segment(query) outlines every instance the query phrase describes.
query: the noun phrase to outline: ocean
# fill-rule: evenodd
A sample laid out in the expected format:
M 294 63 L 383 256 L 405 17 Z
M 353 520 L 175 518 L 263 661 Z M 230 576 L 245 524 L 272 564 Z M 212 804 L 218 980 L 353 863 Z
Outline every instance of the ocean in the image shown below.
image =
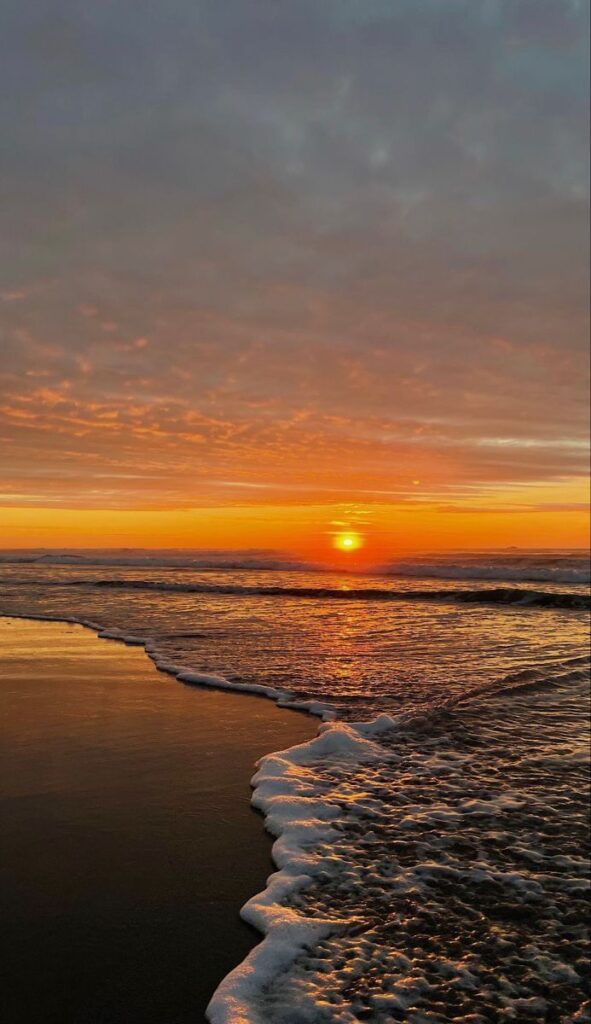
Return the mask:
M 308 710 L 323 720 L 312 742 L 263 757 L 253 781 L 253 803 L 265 814 L 278 870 L 242 910 L 242 916 L 267 936 L 213 994 L 208 1013 L 212 1024 L 333 1024 L 533 1021 L 564 1024 L 586 1020 L 587 987 L 589 623 L 589 560 L 580 552 L 526 552 L 514 550 L 404 559 L 369 574 L 328 572 L 258 556 L 114 552 L 61 555 L 4 553 L 0 561 L 0 614 L 81 622 L 108 637 L 143 646 L 159 668 L 187 682 L 262 693 L 285 706 Z

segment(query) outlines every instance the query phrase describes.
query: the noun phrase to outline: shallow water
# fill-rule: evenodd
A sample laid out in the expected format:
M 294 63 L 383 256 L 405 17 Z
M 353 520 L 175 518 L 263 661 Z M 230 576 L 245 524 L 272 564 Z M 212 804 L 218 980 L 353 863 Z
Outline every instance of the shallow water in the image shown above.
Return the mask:
M 362 589 L 409 590 L 411 596 L 432 589 L 432 580 L 381 578 L 332 574 L 227 570 L 196 571 L 151 567 L 148 580 L 144 567 L 0 565 L 0 610 L 8 614 L 40 614 L 81 619 L 126 636 L 149 641 L 158 660 L 179 669 L 220 676 L 233 683 L 285 691 L 302 700 L 311 698 L 326 701 L 344 718 L 370 718 L 378 709 L 391 710 L 429 705 L 450 695 L 497 682 L 518 672 L 554 673 L 560 664 L 586 650 L 589 613 L 583 608 L 537 607 L 492 603 L 466 604 L 443 600 L 418 601 L 414 598 L 389 601 L 335 597 Z M 566 591 L 584 601 L 588 588 L 568 583 L 547 585 L 546 592 Z M 471 580 L 463 585 L 471 593 L 485 597 L 499 585 Z M 294 595 L 294 588 L 331 594 L 311 600 Z M 226 593 L 187 589 L 224 585 Z M 282 596 L 256 592 L 273 586 Z M 456 581 L 444 586 L 456 593 Z
M 588 682 L 581 681 L 513 695 L 509 708 L 505 698 L 480 699 L 429 718 L 405 722 L 382 737 L 383 757 L 377 764 L 335 764 L 315 769 L 326 800 L 341 811 L 332 821 L 330 842 L 319 842 L 313 883 L 286 902 L 310 919 L 329 915 L 338 921 L 330 935 L 299 954 L 291 971 L 266 988 L 259 1004 L 263 1018 L 278 1024 L 371 1021 L 375 1024 L 440 1022 L 539 1021 L 556 1024 L 587 1019 L 589 990 L 589 733 L 582 711 L 589 700 Z
M 456 566 L 410 566 L 402 576 L 379 577 L 245 569 L 108 565 L 66 566 L 24 565 L 1 567 L 0 612 L 76 618 L 132 643 L 142 643 L 158 665 L 188 681 L 260 690 L 284 702 L 296 702 L 337 721 L 304 751 L 264 759 L 255 796 L 279 842 L 276 853 L 282 869 L 273 888 L 248 903 L 243 916 L 271 936 L 217 992 L 209 1011 L 213 1024 L 352 1024 L 374 1022 L 505 1024 L 508 1019 L 563 1024 L 585 1020 L 587 937 L 584 928 L 586 840 L 584 799 L 588 790 L 589 622 L 581 559 L 546 554 L 529 563 L 523 554 L 504 567 L 490 558 Z M 356 725 L 382 714 L 374 729 Z

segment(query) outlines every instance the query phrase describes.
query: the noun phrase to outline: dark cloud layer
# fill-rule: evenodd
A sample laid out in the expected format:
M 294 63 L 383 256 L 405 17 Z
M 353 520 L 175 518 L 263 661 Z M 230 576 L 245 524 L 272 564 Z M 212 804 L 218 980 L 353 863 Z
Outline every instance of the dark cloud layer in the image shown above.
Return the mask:
M 227 494 L 220 483 L 281 484 L 290 502 L 349 478 L 352 491 L 389 490 L 402 501 L 419 473 L 437 495 L 531 481 L 561 481 L 585 472 L 587 333 L 587 3 L 568 0 L 228 0 L 222 3 L 191 0 L 39 0 L 34 4 L 6 0 L 0 46 L 0 128 L 3 140 L 3 219 L 0 244 L 1 334 L 0 440 L 6 454 L 6 492 L 79 499 L 85 491 L 115 502 L 212 501 Z

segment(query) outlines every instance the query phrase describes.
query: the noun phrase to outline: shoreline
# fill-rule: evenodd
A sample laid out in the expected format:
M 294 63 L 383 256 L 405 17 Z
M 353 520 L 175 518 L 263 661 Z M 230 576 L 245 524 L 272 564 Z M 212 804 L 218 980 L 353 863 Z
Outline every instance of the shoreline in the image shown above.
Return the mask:
M 225 930 L 218 938 L 218 949 L 213 965 L 218 958 L 222 963 L 224 959 L 228 965 L 223 971 L 222 979 L 228 978 L 228 971 L 242 964 L 253 944 L 261 941 L 260 937 L 240 922 L 239 911 L 246 898 L 261 889 L 269 872 L 273 867 L 270 857 L 269 843 L 265 836 L 265 829 L 262 822 L 252 812 L 248 783 L 256 758 L 249 755 L 249 749 L 258 747 L 259 753 L 277 743 L 296 745 L 303 740 L 307 740 L 313 731 L 301 716 L 282 716 L 273 705 L 260 701 L 245 702 L 238 699 L 240 695 L 204 687 L 199 695 L 193 687 L 162 687 L 162 679 L 151 659 L 145 660 L 143 651 L 136 653 L 131 645 L 122 664 L 121 654 L 115 649 L 115 654 L 109 650 L 110 645 L 102 646 L 95 630 L 80 624 L 37 616 L 1 615 L 0 624 L 3 639 L 7 640 L 7 634 L 14 629 L 15 634 L 20 631 L 17 624 L 25 624 L 33 626 L 37 623 L 44 625 L 45 640 L 37 635 L 36 641 L 33 636 L 36 631 L 28 630 L 26 644 L 30 650 L 25 649 L 20 663 L 9 658 L 5 661 L 10 670 L 5 675 L 5 681 L 10 682 L 10 673 L 16 663 L 21 674 L 14 678 L 17 685 L 7 688 L 14 691 L 28 688 L 30 694 L 28 700 L 31 705 L 31 697 L 39 687 L 44 688 L 50 675 L 54 674 L 51 692 L 51 705 L 55 710 L 55 714 L 59 719 L 61 700 L 55 701 L 56 682 L 65 677 L 64 689 L 75 681 L 77 695 L 81 687 L 80 681 L 67 678 L 68 674 L 65 660 L 59 661 L 59 653 L 49 662 L 40 660 L 49 656 L 45 647 L 51 647 L 51 642 L 47 643 L 47 634 L 55 628 L 56 632 L 54 636 L 56 649 L 67 640 L 69 644 L 76 633 L 78 638 L 88 636 L 88 640 L 84 642 L 84 656 L 88 656 L 90 647 L 93 658 L 101 653 L 104 660 L 100 663 L 108 666 L 108 675 L 117 672 L 117 685 L 124 687 L 126 682 L 132 684 L 124 691 L 120 690 L 126 701 L 136 698 L 139 702 L 139 714 L 142 714 L 144 696 L 138 692 L 142 685 L 142 677 L 149 678 L 153 693 L 163 700 L 180 708 L 183 727 L 195 729 L 196 724 L 205 737 L 211 737 L 211 743 L 206 744 L 208 749 L 197 749 L 190 751 L 202 773 L 199 779 L 190 778 L 185 781 L 188 787 L 202 786 L 203 795 L 199 795 L 199 787 L 196 791 L 199 806 L 190 808 L 190 816 L 200 814 L 200 807 L 207 808 L 200 828 L 201 842 L 216 848 L 218 852 L 215 858 L 209 859 L 197 843 L 190 849 L 182 849 L 182 856 L 187 859 L 187 875 L 191 876 L 187 883 L 192 893 L 195 885 L 205 887 L 206 910 L 210 907 L 208 912 L 209 924 L 207 918 L 200 920 L 199 915 L 195 920 L 192 930 L 185 940 L 190 942 L 192 938 L 198 943 L 216 941 L 209 936 L 212 925 L 215 921 L 218 932 L 220 925 L 216 920 L 219 911 L 226 921 Z M 40 838 L 42 849 L 46 840 L 52 846 L 51 836 L 48 838 L 37 824 L 31 833 L 23 832 L 11 853 L 15 866 L 15 875 L 16 881 L 14 886 L 15 916 L 20 920 L 22 898 L 18 898 L 19 888 L 20 868 L 19 863 L 24 855 L 31 860 L 27 867 L 32 879 L 23 891 L 30 901 L 35 890 L 37 873 L 48 870 L 41 857 L 33 851 L 35 837 Z M 22 781 L 23 773 L 18 771 L 19 761 L 17 756 L 14 773 L 17 780 L 14 785 L 24 787 L 23 794 L 27 793 L 27 784 L 32 794 L 42 791 L 44 781 L 35 781 L 36 777 L 34 772 L 30 773 L 30 782 Z M 97 673 L 94 669 L 90 677 L 93 687 L 98 688 L 101 698 L 97 703 L 104 713 L 105 694 L 114 690 L 110 685 L 103 687 L 97 680 Z M 127 819 L 123 819 L 123 833 L 115 838 L 114 846 L 116 855 L 125 845 L 130 843 Z M 210 998 L 220 980 L 219 969 L 217 979 L 212 977 L 203 994 L 203 1014 L 205 1014 L 206 1001 Z M 223 869 L 218 860 L 223 856 L 233 865 L 233 870 L 226 873 L 227 877 L 216 882 L 214 876 Z M 126 716 L 123 734 L 124 747 L 129 741 L 128 731 L 134 727 L 134 712 L 132 707 L 132 714 Z M 56 755 L 52 745 L 54 740 L 55 722 L 52 718 L 49 748 L 52 752 L 49 762 L 51 767 L 57 758 L 64 756 L 63 751 Z M 101 858 L 92 850 L 88 864 L 89 885 L 94 886 L 95 857 Z M 54 1020 L 60 1020 L 64 1024 L 77 1019 L 77 1009 L 70 1017 L 67 1012 L 59 1012 Z M 166 1018 L 166 1011 L 159 1016 L 152 1017 L 145 1013 L 137 1018 L 137 1022 L 160 1021 Z M 38 666 L 49 666 L 49 670 L 43 672 L 43 679 L 39 680 L 35 675 L 34 659 L 38 659 Z M 37 741 L 41 754 L 41 763 L 46 759 L 48 746 L 40 736 Z M 117 757 L 117 764 L 121 759 L 121 746 L 112 750 L 108 749 L 108 760 Z M 141 797 L 146 803 L 146 816 L 150 816 L 151 789 L 147 795 L 143 793 Z M 74 906 L 74 917 L 78 912 L 80 902 L 84 902 L 85 895 L 84 884 L 81 885 L 78 904 Z M 30 932 L 36 932 L 36 924 L 29 921 L 27 925 L 22 924 L 28 938 Z M 24 797 L 17 793 L 12 796 L 8 793 L 8 800 L 16 800 L 17 816 L 19 803 Z M 227 834 L 222 850 L 221 838 L 217 842 L 216 835 L 223 828 Z M 191 722 L 187 720 L 192 716 L 185 714 L 187 705 L 192 706 L 197 717 L 197 723 L 193 714 Z M 72 908 L 67 913 L 59 906 L 56 911 L 58 920 L 68 916 Z M 28 1012 L 25 1006 L 24 1015 L 20 1018 L 23 1022 L 34 1017 L 34 1012 Z M 37 962 L 42 963 L 42 957 L 35 959 L 35 967 L 30 967 L 30 973 L 33 977 L 38 969 Z M 64 958 L 67 959 L 70 951 L 68 947 L 69 937 L 65 936 Z M 237 896 L 230 904 L 226 889 L 237 892 Z M 19 1017 L 20 1010 L 16 1002 L 14 1015 L 10 1018 L 16 1023 Z M 22 742 L 22 722 L 19 718 L 18 735 L 18 745 Z M 120 1013 L 131 1021 L 136 1021 L 135 1016 L 126 1014 L 125 1005 Z M 224 717 L 233 720 L 226 722 L 227 737 L 217 735 L 224 730 Z M 217 903 L 212 894 L 216 886 L 221 891 Z M 104 831 L 114 830 L 115 826 L 108 819 Z M 80 831 L 81 840 L 86 843 L 86 825 Z M 55 800 L 55 793 L 51 791 L 47 799 L 51 806 Z M 54 1021 L 48 1008 L 46 1017 L 45 1013 L 43 1020 Z M 228 783 L 224 778 L 227 767 L 232 778 Z M 178 912 L 183 916 L 186 909 L 181 901 Z M 76 773 L 72 782 L 74 790 L 78 784 L 78 775 Z M 39 888 L 40 895 L 45 899 L 44 887 L 40 883 Z M 72 742 L 66 748 L 67 757 L 71 756 Z M 123 776 L 121 783 L 124 789 L 128 785 L 127 778 Z M 117 933 L 128 926 L 123 919 Z M 104 1019 L 116 1021 L 121 1018 L 116 1015 L 112 1018 L 107 1015 Z M 69 883 L 67 878 L 59 883 L 67 889 Z M 187 817 L 186 801 L 180 811 Z M 215 793 L 214 804 L 210 805 L 210 793 Z M 166 758 L 163 763 L 166 772 L 170 771 Z M 89 800 L 91 816 L 95 814 L 95 809 Z M 139 824 L 142 831 L 148 826 L 141 820 Z M 28 730 L 31 734 L 36 734 L 37 725 Z M 160 755 L 157 749 L 153 752 L 157 762 Z M 143 933 L 152 925 L 144 922 Z M 10 884 L 10 869 L 4 864 Z M 39 925 L 45 912 L 42 908 L 40 912 Z M 168 802 L 169 796 L 167 791 L 162 798 Z M 52 865 L 55 872 L 59 874 L 59 866 Z M 139 844 L 138 857 L 144 856 Z M 98 907 L 99 915 L 103 904 L 99 900 Z M 200 1019 L 193 1014 L 185 1019 Z M 161 797 L 161 793 L 156 793 L 156 803 Z M 142 910 L 137 908 L 132 912 L 137 915 Z M 234 789 L 238 786 L 240 792 L 233 795 Z M 232 949 L 237 950 L 232 962 Z M 104 871 L 109 874 L 110 868 L 108 864 Z M 218 809 L 218 804 L 221 799 L 223 808 Z M 235 922 L 237 928 L 230 927 L 231 922 Z M 130 875 L 134 886 L 136 877 Z M 175 728 L 178 721 L 178 716 L 173 722 Z M 87 808 L 82 808 L 82 816 L 86 813 Z M 75 827 L 80 826 L 80 821 L 75 821 Z M 155 831 L 164 831 L 161 825 Z M 75 870 L 81 870 L 77 861 Z M 240 761 L 245 762 L 244 766 L 240 769 Z M 28 948 L 26 942 L 23 946 L 23 951 Z M 74 735 L 74 745 L 79 742 Z M 47 855 L 51 861 L 52 850 Z M 156 773 L 159 769 L 159 763 L 156 763 Z M 99 847 L 103 837 L 99 835 Z M 7 926 L 15 923 L 7 920 Z M 27 843 L 22 839 L 26 833 Z M 151 836 L 148 828 L 148 837 L 151 842 Z M 9 743 L 5 752 L 9 754 Z M 112 915 L 117 917 L 116 908 Z M 236 852 L 242 849 L 243 855 Z M 235 804 L 238 798 L 240 806 Z M 67 628 L 60 630 L 60 625 Z M 132 678 L 135 671 L 137 678 Z M 151 785 L 155 784 L 152 776 Z M 208 932 L 204 939 L 203 932 Z M 176 749 L 173 743 L 172 752 Z M 211 731 L 215 728 L 215 736 Z M 240 891 L 244 895 L 240 899 Z M 17 821 L 19 827 L 23 824 Z M 179 838 L 175 843 L 181 843 Z M 177 1019 L 185 1021 L 184 1017 Z M 231 765 L 227 758 L 231 758 Z M 141 871 L 145 870 L 142 864 Z M 77 661 L 76 665 L 83 663 Z M 59 835 L 57 841 L 61 842 Z
M 115 629 L 110 629 L 92 621 L 72 616 L 53 616 L 36 613 L 6 613 L 0 610 L 0 620 L 7 618 L 21 619 L 25 621 L 50 622 L 79 626 L 94 632 L 99 639 L 111 640 L 129 647 L 141 647 L 148 658 L 158 671 L 174 677 L 180 682 L 185 684 L 267 698 L 274 702 L 278 708 L 301 712 L 318 717 L 323 721 L 333 721 L 336 716 L 334 711 L 321 701 L 297 701 L 291 693 L 260 684 L 249 684 L 230 681 L 221 676 L 202 673 L 165 661 L 156 654 L 151 638 L 138 636 Z
M 350 764 L 384 759 L 384 749 L 375 745 L 374 738 L 394 727 L 394 719 L 384 714 L 370 722 L 346 723 L 334 720 L 334 713 L 319 702 L 297 702 L 288 694 L 270 687 L 231 683 L 221 677 L 201 674 L 163 661 L 155 656 L 150 639 L 107 629 L 96 623 L 71 617 L 58 618 L 39 614 L 10 616 L 0 613 L 0 620 L 11 618 L 35 622 L 60 623 L 89 630 L 99 639 L 117 641 L 126 647 L 141 648 L 157 671 L 173 676 L 183 684 L 209 690 L 270 698 L 277 708 L 309 713 L 324 719 L 315 735 L 281 750 L 270 751 L 259 758 L 256 771 L 250 782 L 252 789 L 251 806 L 263 813 L 265 830 L 275 838 L 270 855 L 276 870 L 267 879 L 264 888 L 253 895 L 239 908 L 240 918 L 263 936 L 241 962 L 226 974 L 212 993 L 206 1011 L 206 1020 L 213 1024 L 232 1024 L 236 1019 L 254 1024 L 257 1019 L 253 1005 L 262 986 L 294 960 L 301 949 L 350 923 L 332 917 L 309 919 L 280 904 L 285 897 L 308 886 L 321 868 L 321 861 L 314 857 L 314 847 L 331 839 L 331 821 L 343 811 L 315 782 L 309 766 L 319 761 L 325 764 L 344 762 Z
M 260 893 L 260 871 L 242 907 L 241 917 L 266 937 L 232 963 L 204 1009 L 211 1024 L 267 1024 L 296 1010 L 299 1019 L 315 1022 L 319 999 L 329 1017 L 338 1003 L 348 1013 L 387 1015 L 388 1007 L 429 1011 L 446 1003 L 453 1020 L 483 1004 L 487 1009 L 528 1006 L 578 1007 L 577 973 L 566 964 L 555 932 L 545 934 L 540 956 L 552 959 L 553 991 L 546 993 L 547 970 L 532 953 L 530 967 L 519 958 L 519 928 L 537 944 L 537 932 L 530 927 L 532 904 L 544 899 L 550 917 L 569 927 L 573 902 L 579 913 L 581 856 L 578 844 L 579 765 L 580 693 L 586 700 L 587 659 L 572 651 L 573 657 L 540 664 L 540 671 L 517 674 L 511 693 L 464 689 L 476 702 L 455 709 L 451 722 L 439 717 L 442 706 L 381 716 L 365 723 L 324 722 L 313 739 L 306 730 L 303 742 L 290 742 L 274 754 L 260 753 L 282 745 L 277 734 L 260 747 L 252 804 L 265 815 L 265 829 L 277 837 L 272 852 L 277 869 Z M 88 613 L 128 624 L 126 629 L 108 630 L 68 615 L 66 623 L 80 633 L 121 641 L 145 668 L 144 652 L 158 665 L 157 650 L 163 650 L 164 670 L 189 684 L 202 684 L 200 698 L 225 699 L 240 708 L 240 725 L 252 731 L 251 717 L 241 714 L 247 706 L 228 691 L 248 689 L 217 676 L 201 676 L 169 661 L 201 663 L 201 658 L 192 659 L 190 645 L 166 645 L 166 617 L 153 639 L 140 637 L 151 617 L 110 615 L 109 605 L 88 605 Z M 554 830 L 555 818 L 564 814 L 563 787 L 572 813 L 573 839 L 565 845 Z M 472 979 L 465 992 L 463 969 L 454 962 L 459 939 L 470 957 Z M 489 965 L 492 954 L 497 964 L 506 964 L 516 983 L 499 984 Z M 29 618 L 52 629 L 62 609 L 58 604 L 52 617 L 41 608 Z M 433 932 L 439 936 L 444 974 L 433 968 Z M 480 937 L 491 953 L 482 957 L 472 929 L 476 913 Z M 457 931 L 449 933 L 446 908 L 452 897 Z M 540 786 L 520 766 L 531 762 L 541 774 Z M 233 658 L 211 663 L 225 671 L 241 657 L 238 650 Z M 395 899 L 400 909 L 384 920 L 384 905 Z M 533 841 L 527 827 L 533 814 L 539 835 Z M 167 688 L 167 693 L 195 693 L 192 686 Z M 269 684 L 260 695 L 277 698 L 278 691 Z M 546 719 L 546 705 L 551 708 L 555 726 Z M 268 700 L 257 704 L 276 714 Z M 241 791 L 251 766 L 243 768 Z M 136 1024 L 152 1024 L 148 1014 Z M 495 836 L 507 833 L 501 847 Z M 351 968 L 358 980 L 351 989 Z M 571 738 L 566 749 L 564 728 Z M 226 841 L 235 846 L 235 833 Z

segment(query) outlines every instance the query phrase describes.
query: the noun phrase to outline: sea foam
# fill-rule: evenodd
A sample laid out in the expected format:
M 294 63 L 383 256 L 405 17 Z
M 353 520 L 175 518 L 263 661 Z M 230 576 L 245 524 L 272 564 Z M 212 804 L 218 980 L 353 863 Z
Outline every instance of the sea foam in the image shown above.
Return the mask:
M 207 1013 L 212 1024 L 347 1024 L 367 1020 L 375 1023 L 484 1020 L 584 1020 L 585 978 L 585 913 L 589 887 L 581 786 L 587 741 L 581 730 L 564 731 L 586 688 L 569 684 L 549 697 L 545 691 L 517 695 L 508 709 L 503 698 L 446 713 L 426 723 L 420 717 L 388 718 L 361 726 L 322 726 L 317 740 L 262 760 L 255 780 L 255 804 L 267 813 L 267 825 L 279 837 L 273 853 L 280 868 L 264 893 L 247 903 L 242 915 L 267 935 L 263 943 L 217 988 Z
M 465 1021 L 479 1001 L 520 1021 L 530 1012 L 542 1013 L 543 986 L 550 984 L 571 1013 L 579 1012 L 581 974 L 578 945 L 570 961 L 562 951 L 565 914 L 580 910 L 584 881 L 575 817 L 570 817 L 566 837 L 553 831 L 573 803 L 573 789 L 561 785 L 562 774 L 584 771 L 583 753 L 562 742 L 579 712 L 561 712 L 563 697 L 577 696 L 584 664 L 560 657 L 556 679 L 529 667 L 504 680 L 496 695 L 487 688 L 465 692 L 457 708 L 450 699 L 423 711 L 381 716 L 370 723 L 326 722 L 310 743 L 262 758 L 254 779 L 253 803 L 266 817 L 266 827 L 276 838 L 273 853 L 277 868 L 264 891 L 246 904 L 242 915 L 266 936 L 258 948 L 221 983 L 208 1009 L 212 1024 L 309 1024 L 345 1024 L 364 1019 L 389 1023 L 403 1013 L 413 1023 L 439 1002 L 445 1002 L 446 1019 Z M 143 646 L 157 666 L 185 683 L 253 692 L 330 720 L 336 707 L 309 696 L 321 688 L 299 695 L 285 686 L 251 682 L 226 677 L 222 671 L 195 671 L 199 663 L 159 623 L 147 601 L 142 615 L 113 615 L 113 590 L 99 588 L 81 602 L 77 590 L 65 588 L 57 607 L 86 611 L 86 616 L 38 614 L 32 617 L 82 623 L 106 638 Z M 547 908 L 551 928 L 536 945 L 529 925 L 541 905 Z M 490 958 L 520 980 L 503 988 L 485 965 Z M 548 793 L 528 792 L 528 779 L 543 780 Z M 210 624 L 223 623 L 223 611 L 217 606 Z M 517 936 L 505 922 L 524 921 Z M 522 968 L 518 950 L 531 945 Z M 461 932 L 464 955 L 452 946 Z M 124 589 L 119 599 L 121 609 L 129 605 Z M 454 724 L 455 735 L 446 734 L 448 717 Z M 38 601 L 52 608 L 45 590 Z M 110 629 L 95 621 L 103 612 Z M 477 944 L 486 951 L 482 962 Z
M 314 768 L 321 763 L 324 767 L 368 763 L 384 759 L 384 750 L 371 739 L 393 728 L 396 720 L 382 714 L 374 722 L 357 724 L 329 723 L 320 726 L 317 736 L 306 743 L 262 757 L 252 781 L 253 790 L 252 805 L 265 814 L 265 828 L 276 837 L 272 854 L 279 871 L 271 875 L 264 891 L 250 899 L 241 910 L 241 916 L 266 936 L 263 940 L 236 969 L 225 978 L 214 994 L 206 1012 L 211 1024 L 236 1024 L 240 1021 L 256 1024 L 263 1020 L 257 1005 L 265 985 L 292 964 L 301 950 L 311 946 L 327 935 L 354 924 L 351 920 L 328 915 L 309 917 L 285 904 L 286 899 L 309 885 L 324 863 L 315 851 L 320 844 L 329 844 L 336 835 L 333 822 L 342 815 L 342 808 L 323 787 Z

